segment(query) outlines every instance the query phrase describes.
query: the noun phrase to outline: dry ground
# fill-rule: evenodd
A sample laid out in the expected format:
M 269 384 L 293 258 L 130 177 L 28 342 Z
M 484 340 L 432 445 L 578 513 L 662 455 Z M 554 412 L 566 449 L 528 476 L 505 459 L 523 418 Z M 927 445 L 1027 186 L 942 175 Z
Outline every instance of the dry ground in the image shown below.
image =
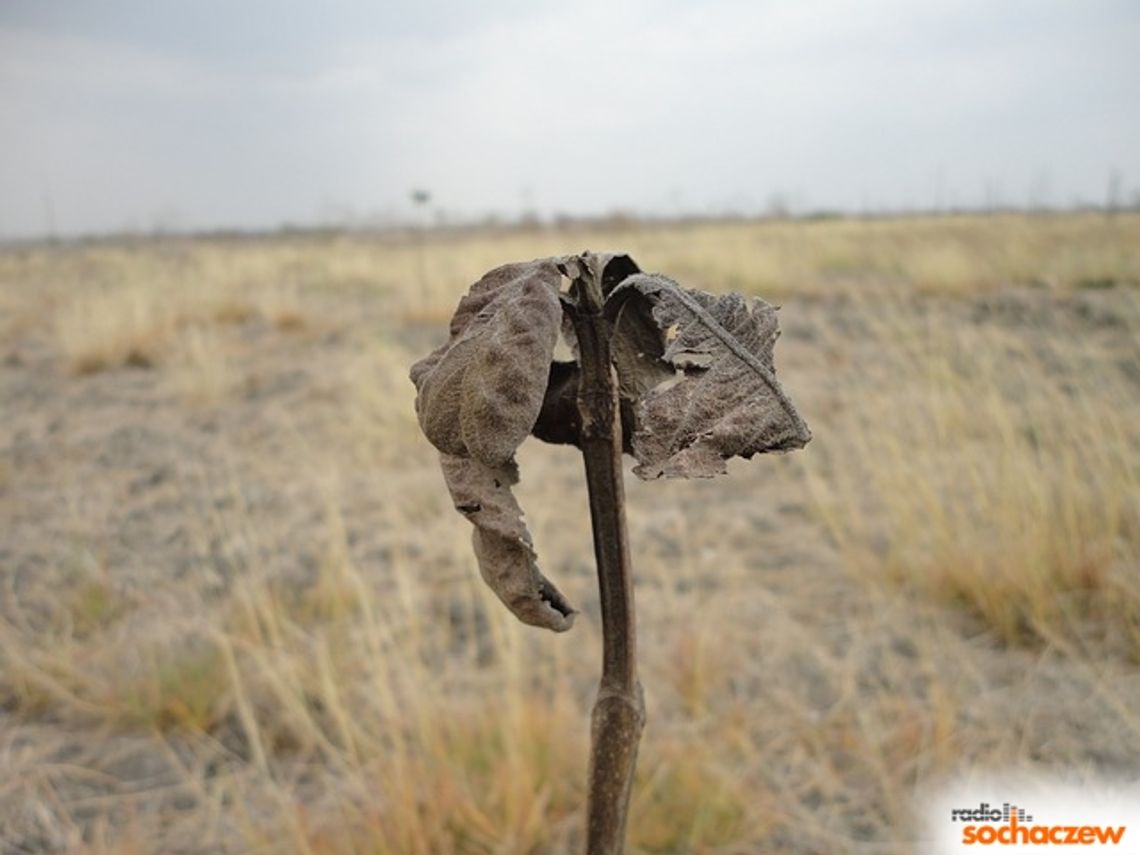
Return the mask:
M 643 266 L 701 288 L 755 292 L 782 303 L 781 378 L 816 435 L 803 453 L 736 463 L 716 482 L 627 483 L 649 719 L 633 801 L 634 852 L 919 853 L 915 793 L 950 775 L 994 769 L 1135 778 L 1140 767 L 1140 216 L 1086 216 L 706 225 L 393 238 L 354 236 L 148 241 L 5 250 L 0 256 L 0 844 L 2 852 L 568 852 L 580 845 L 588 711 L 600 662 L 596 592 L 580 462 L 570 449 L 524 445 L 520 492 L 545 570 L 584 613 L 561 637 L 518 625 L 477 580 L 466 522 L 451 510 L 433 452 L 416 427 L 406 366 L 440 341 L 456 299 L 484 270 L 505 261 L 586 249 L 629 249 Z

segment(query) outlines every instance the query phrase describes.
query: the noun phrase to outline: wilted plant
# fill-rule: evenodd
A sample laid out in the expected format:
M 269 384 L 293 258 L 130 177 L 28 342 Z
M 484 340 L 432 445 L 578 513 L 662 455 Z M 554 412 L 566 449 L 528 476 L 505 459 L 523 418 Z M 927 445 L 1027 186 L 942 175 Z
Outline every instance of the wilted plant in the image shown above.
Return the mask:
M 441 454 L 442 468 L 456 508 L 474 524 L 473 544 L 482 577 L 503 602 L 523 622 L 561 632 L 572 627 L 576 611 L 538 568 L 532 542 L 510 488 L 519 480 L 514 454 L 527 435 L 580 448 L 585 464 L 603 623 L 603 673 L 593 713 L 587 839 L 590 854 L 622 851 L 627 810 L 645 711 L 637 670 L 631 563 L 624 513 L 621 453 L 633 454 L 639 477 L 709 477 L 726 471 L 726 458 L 802 448 L 811 435 L 776 380 L 772 353 L 778 330 L 775 309 L 762 300 L 683 289 L 667 277 L 643 274 L 629 255 L 583 254 L 501 266 L 483 276 L 460 302 L 451 322 L 449 341 L 412 367 L 418 417 L 424 433 Z M 570 362 L 552 361 L 560 333 L 577 358 Z

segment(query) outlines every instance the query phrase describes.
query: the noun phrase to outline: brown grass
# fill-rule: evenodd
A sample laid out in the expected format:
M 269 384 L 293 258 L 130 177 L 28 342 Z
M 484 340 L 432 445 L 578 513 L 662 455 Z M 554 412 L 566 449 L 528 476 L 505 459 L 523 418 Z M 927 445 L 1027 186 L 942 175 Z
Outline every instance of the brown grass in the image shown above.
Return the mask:
M 649 720 L 633 800 L 633 852 L 908 852 L 916 850 L 913 793 L 950 775 L 996 769 L 1117 773 L 1140 764 L 1140 582 L 1140 298 L 1140 218 L 1072 216 L 667 226 L 428 237 L 423 244 L 365 237 L 163 242 L 14 251 L 0 256 L 0 400 L 4 401 L 0 502 L 0 850 L 90 852 L 567 852 L 580 848 L 589 711 L 600 661 L 597 605 L 580 460 L 566 449 L 524 445 L 520 493 L 546 571 L 584 612 L 571 634 L 556 637 L 516 624 L 476 577 L 466 524 L 452 511 L 432 452 L 416 426 L 406 366 L 441 340 L 454 301 L 481 272 L 504 261 L 591 248 L 628 248 L 644 265 L 696 285 L 779 296 L 785 333 L 777 351 L 781 377 L 816 435 L 799 455 L 738 463 L 718 482 L 627 484 Z

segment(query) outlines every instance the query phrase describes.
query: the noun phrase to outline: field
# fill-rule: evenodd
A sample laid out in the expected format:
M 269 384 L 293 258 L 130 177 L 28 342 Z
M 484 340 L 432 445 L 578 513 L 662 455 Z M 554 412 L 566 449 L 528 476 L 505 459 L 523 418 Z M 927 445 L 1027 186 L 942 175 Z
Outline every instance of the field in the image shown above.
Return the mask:
M 453 305 L 480 274 L 502 262 L 588 249 L 626 249 L 646 268 L 708 290 L 756 293 L 782 305 L 777 370 L 815 436 L 804 452 L 734 462 L 721 480 L 627 484 L 648 721 L 632 805 L 630 848 L 637 853 L 921 853 L 917 805 L 924 790 L 956 775 L 995 770 L 1116 778 L 1140 769 L 1140 214 L 670 224 L 398 235 L 313 235 L 117 241 L 3 249 L 0 264 L 0 852 L 568 853 L 580 846 L 589 712 L 600 666 L 599 616 L 581 461 L 575 450 L 529 442 L 520 450 L 520 494 L 545 572 L 584 614 L 561 636 L 519 625 L 477 578 L 468 525 L 451 507 L 434 453 L 416 425 L 407 367 L 443 339 Z

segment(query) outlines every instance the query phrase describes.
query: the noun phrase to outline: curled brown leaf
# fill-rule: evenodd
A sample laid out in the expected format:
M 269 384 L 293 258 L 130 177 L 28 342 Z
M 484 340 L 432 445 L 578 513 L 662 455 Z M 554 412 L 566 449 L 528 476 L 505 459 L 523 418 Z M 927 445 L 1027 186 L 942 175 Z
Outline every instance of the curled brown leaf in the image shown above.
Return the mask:
M 473 459 L 444 454 L 441 458 L 442 467 L 455 507 L 474 524 L 473 545 L 481 576 L 499 598 L 521 622 L 561 632 L 572 626 L 576 612 L 557 588 L 540 572 L 530 535 L 522 521 L 522 512 L 510 489 L 519 479 L 514 463 L 494 466 Z
M 410 376 L 417 388 L 416 411 L 425 436 L 443 453 L 471 457 L 491 464 L 507 462 L 532 429 L 542 405 L 554 348 L 561 328 L 562 312 L 559 297 L 560 272 L 552 258 L 500 267 L 483 276 L 461 301 L 451 322 L 449 341 L 412 367 Z
M 685 289 L 666 277 L 639 274 L 629 277 L 608 297 L 607 313 L 615 322 L 615 357 L 624 392 L 635 396 L 633 452 L 639 463 L 634 470 L 641 478 L 672 477 L 707 477 L 724 472 L 726 458 L 800 448 L 811 439 L 810 431 L 776 380 L 772 349 L 779 334 L 775 308 L 758 298 L 748 299 L 737 294 L 717 295 Z
M 575 612 L 556 587 L 539 572 L 531 539 L 510 488 L 518 480 L 513 453 L 536 425 L 550 379 L 552 357 L 563 319 L 559 295 L 561 273 L 554 258 L 498 267 L 479 280 L 461 301 L 451 322 L 449 341 L 412 367 L 411 378 L 417 387 L 416 410 L 423 432 L 441 453 L 441 465 L 456 508 L 474 524 L 473 545 L 482 578 L 521 621 L 559 632 L 571 628 Z

